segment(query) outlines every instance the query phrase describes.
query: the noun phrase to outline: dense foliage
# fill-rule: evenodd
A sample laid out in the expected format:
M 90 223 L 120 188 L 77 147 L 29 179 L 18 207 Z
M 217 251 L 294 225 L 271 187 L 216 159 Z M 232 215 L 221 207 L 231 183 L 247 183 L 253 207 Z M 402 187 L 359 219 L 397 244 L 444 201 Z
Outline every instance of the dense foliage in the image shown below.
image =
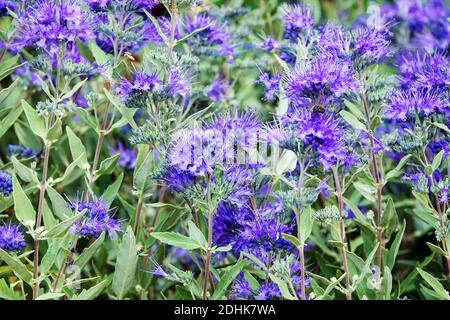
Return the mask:
M 450 5 L 445 0 L 349 1 L 184 0 L 0 0 L 0 299 L 286 299 L 290 300 L 357 299 L 450 299 L 450 197 L 450 57 Z

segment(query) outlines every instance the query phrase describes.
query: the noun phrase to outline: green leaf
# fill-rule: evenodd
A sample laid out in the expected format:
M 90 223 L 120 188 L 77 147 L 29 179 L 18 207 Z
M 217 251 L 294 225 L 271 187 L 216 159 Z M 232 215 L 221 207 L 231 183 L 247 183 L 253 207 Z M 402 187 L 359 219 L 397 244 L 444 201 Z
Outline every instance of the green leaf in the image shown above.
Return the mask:
M 284 233 L 282 233 L 282 235 L 283 239 L 293 244 L 294 246 L 298 248 L 301 247 L 302 244 L 298 238 L 292 235 Z
M 394 268 L 396 259 L 401 243 L 406 227 L 406 220 L 404 220 L 402 226 L 401 230 L 397 233 L 393 242 L 390 248 L 387 256 L 387 260 L 386 264 L 389 268 L 391 271 Z
M 83 290 L 79 295 L 75 295 L 71 300 L 93 300 L 97 297 L 109 286 L 111 281 L 109 279 L 105 279 L 96 285 L 88 289 L 89 290 L 83 289 Z
M 395 207 L 394 203 L 391 197 L 389 195 L 386 207 L 382 215 L 382 219 L 381 224 L 384 229 L 385 227 L 385 237 L 389 239 L 391 235 L 396 228 L 398 223 L 398 216 Z
M 0 138 L 2 137 L 17 120 L 22 113 L 23 109 L 21 105 L 19 105 L 12 109 L 5 118 L 0 121 Z
M 34 227 L 35 224 L 36 214 L 31 202 L 23 190 L 20 184 L 15 175 L 13 175 L 13 190 L 14 206 L 15 214 L 18 220 L 23 224 L 27 226 Z
M 8 285 L 5 280 L 6 279 L 0 279 L 0 297 L 1 299 L 10 300 L 18 300 L 20 299 L 20 295 L 11 288 Z
M 64 294 L 66 293 L 47 292 L 49 293 L 46 293 L 37 297 L 36 300 L 56 300 L 66 295 Z
M 133 284 L 137 265 L 138 257 L 136 246 L 136 242 L 134 234 L 131 226 L 128 226 L 127 230 L 123 237 L 122 242 L 120 246 L 114 273 L 112 285 L 112 289 L 116 296 L 119 300 L 125 297 L 125 296 L 131 288 Z
M 160 241 L 167 244 L 180 248 L 188 250 L 193 250 L 197 249 L 202 248 L 202 244 L 195 240 L 177 233 L 173 232 L 152 232 L 151 236 Z
M 122 172 L 119 177 L 115 180 L 113 184 L 109 185 L 101 197 L 102 201 L 109 206 L 111 205 L 111 204 L 115 199 L 117 195 L 123 180 L 124 176 Z
M 2 260 L 13 269 L 14 273 L 21 279 L 25 282 L 29 284 L 31 283 L 33 276 L 32 274 L 22 262 L 16 257 L 11 255 L 5 251 L 1 249 L 0 250 L 0 259 Z
M 54 185 L 59 183 L 68 181 L 71 177 L 72 174 L 74 170 L 84 158 L 84 153 L 83 153 L 76 159 L 71 163 L 67 167 L 62 177 L 60 177 L 52 181 L 51 185 Z
M 97 251 L 103 243 L 106 237 L 105 232 L 103 232 L 100 237 L 95 240 L 90 246 L 84 249 L 82 253 L 78 256 L 74 262 L 74 265 L 77 266 L 80 271 L 81 271 L 94 256 Z
M 310 206 L 309 206 L 301 213 L 300 224 L 300 230 L 301 242 L 305 243 L 311 234 L 314 223 L 314 219 L 312 217 L 312 210 Z
M 70 127 L 66 127 L 66 130 L 69 141 L 70 148 L 72 156 L 73 159 L 77 159 L 81 156 L 81 160 L 79 162 L 79 167 L 84 170 L 90 167 L 90 166 L 87 159 L 87 153 L 86 149 L 78 136 L 76 136 Z
M 399 177 L 402 173 L 402 170 L 401 170 L 412 156 L 410 153 L 402 158 L 394 169 L 388 172 L 385 176 L 384 181 L 387 182 L 392 179 Z
M 343 110 L 339 112 L 339 113 L 347 123 L 349 123 L 353 128 L 361 130 L 366 130 L 366 126 L 362 123 L 360 122 L 356 116 L 349 112 L 344 110 Z
M 189 237 L 197 242 L 202 245 L 202 246 L 206 251 L 207 247 L 207 241 L 204 235 L 192 221 L 188 221 L 188 223 Z
M 16 55 L 1 62 L 0 65 L 0 81 L 2 80 L 11 74 L 20 67 L 24 65 L 25 63 L 20 64 L 18 65 L 17 63 L 19 59 L 19 55 Z
M 363 183 L 358 181 L 353 183 L 353 185 L 358 192 L 365 198 L 371 202 L 375 202 L 376 201 L 375 197 L 376 191 L 374 187 Z
M 62 136 L 62 122 L 60 118 L 57 118 L 53 125 L 49 130 L 47 134 L 47 140 L 51 141 L 55 141 Z
M 81 88 L 85 83 L 87 80 L 87 78 L 85 78 L 85 79 L 81 81 L 76 83 L 69 92 L 65 93 L 61 98 L 61 100 L 65 100 L 71 98 L 77 91 L 81 89 Z
M 22 106 L 27 118 L 30 127 L 34 134 L 38 135 L 41 139 L 45 141 L 47 136 L 47 131 L 45 123 L 43 117 L 39 116 L 35 109 L 30 106 L 25 100 L 22 100 Z
M 209 24 L 207 25 L 202 27 L 195 30 L 189 34 L 185 36 L 180 39 L 176 40 L 175 41 L 173 46 L 177 46 L 177 45 L 182 43 L 193 36 L 205 30 L 211 26 L 211 24 Z
M 408 287 L 412 284 L 419 273 L 418 274 L 417 268 L 413 268 L 412 270 L 404 280 L 400 283 L 399 294 L 400 295 L 401 295 L 408 290 Z M 434 257 L 434 253 L 431 254 L 431 255 L 427 257 L 424 261 L 419 264 L 418 263 L 418 268 L 422 269 L 426 267 L 429 263 L 433 261 Z
M 218 300 L 222 298 L 228 288 L 243 269 L 247 261 L 240 259 L 239 259 L 236 264 L 229 268 L 221 277 L 219 282 L 218 282 L 213 295 L 212 296 L 212 300 Z
M 97 172 L 95 176 L 96 180 L 97 179 L 103 175 L 107 175 L 112 173 L 115 168 L 120 157 L 120 153 L 106 159 L 101 162 L 100 167 Z
M 417 268 L 417 270 L 422 277 L 431 287 L 440 299 L 445 300 L 450 300 L 450 297 L 448 293 L 443 286 L 434 276 L 427 272 L 419 268 Z
M 364 116 L 361 110 L 359 109 L 362 109 L 353 103 L 347 100 L 345 100 L 344 103 L 345 105 L 356 118 L 364 118 Z
M 149 152 L 146 157 L 144 161 L 135 171 L 133 178 L 133 185 L 136 189 L 140 190 L 144 190 L 148 178 L 152 170 L 152 156 L 150 152 Z
M 32 170 L 24 165 L 19 161 L 17 159 L 14 155 L 12 158 L 11 156 L 11 161 L 13 164 L 16 173 L 20 178 L 22 180 L 26 182 L 33 182 L 37 184 L 39 184 L 39 180 L 37 176 L 35 171 Z
M 285 173 L 285 172 L 289 172 L 295 169 L 297 162 L 297 157 L 295 153 L 293 151 L 289 150 L 284 150 L 284 151 L 277 165 L 276 170 L 276 174 L 281 175 Z
M 119 101 L 116 97 L 114 97 L 105 87 L 104 92 L 105 94 L 108 99 L 112 104 L 120 113 L 127 121 L 130 126 L 134 129 L 138 127 L 133 117 L 137 109 L 127 108 L 122 104 Z
M 439 123 L 434 122 L 434 123 L 431 124 L 443 130 L 447 133 L 450 133 L 450 130 L 445 124 Z
M 433 170 L 433 172 L 437 170 L 439 167 L 442 161 L 445 150 L 441 150 L 434 158 L 432 163 L 431 166 Z
M 96 41 L 89 41 L 88 46 L 95 60 L 99 66 L 107 68 L 106 69 L 106 74 L 105 74 L 108 79 L 112 76 L 113 72 L 112 67 L 112 57 L 108 56 L 96 43 Z
M 47 187 L 47 193 L 51 201 L 52 205 L 53 213 L 62 221 L 66 220 L 68 217 L 72 216 L 72 211 L 71 209 L 67 207 L 67 203 L 61 195 L 55 190 L 51 187 L 49 187 L 51 186 Z
M 426 242 L 426 243 L 428 246 L 435 254 L 442 255 L 443 257 L 447 257 L 448 254 L 440 247 L 433 244 L 429 242 Z
M 317 300 L 322 300 L 326 299 L 326 298 L 333 289 L 344 279 L 345 275 L 344 273 L 340 278 L 335 281 L 332 281 L 327 287 L 321 296 L 317 297 Z
M 269 274 L 270 279 L 277 284 L 282 294 L 283 298 L 290 300 L 298 300 L 298 297 L 297 297 L 292 294 L 288 288 L 288 285 L 281 279 L 272 274 Z
M 57 238 L 61 236 L 61 234 L 65 233 L 75 222 L 82 218 L 85 214 L 87 209 L 84 210 L 78 214 L 65 220 L 58 224 L 50 230 L 45 234 L 45 238 L 49 239 L 53 238 Z
M 1 104 L 9 97 L 12 92 L 16 87 L 20 80 L 20 78 L 16 78 L 13 83 L 8 87 L 1 90 L 0 91 L 0 104 Z

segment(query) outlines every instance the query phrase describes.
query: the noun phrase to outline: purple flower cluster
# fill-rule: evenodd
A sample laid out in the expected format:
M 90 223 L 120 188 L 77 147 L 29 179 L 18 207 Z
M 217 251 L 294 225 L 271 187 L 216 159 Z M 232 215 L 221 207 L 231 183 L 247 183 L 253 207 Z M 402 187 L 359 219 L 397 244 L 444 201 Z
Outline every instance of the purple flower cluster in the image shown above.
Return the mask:
M 21 145 L 8 145 L 7 149 L 7 153 L 9 157 L 13 156 L 25 158 L 30 158 L 36 156 L 31 148 L 27 148 Z
M 120 155 L 118 163 L 119 167 L 127 171 L 131 171 L 135 168 L 136 164 L 137 158 L 136 152 L 132 149 L 126 147 L 123 143 L 119 142 L 115 147 L 110 147 L 110 151 L 111 155 L 115 155 L 118 154 Z
M 283 18 L 285 23 L 284 30 L 284 38 L 289 40 L 295 43 L 299 37 L 302 33 L 306 33 L 312 29 L 314 22 L 312 15 L 311 9 L 307 6 L 296 5 L 292 6 L 285 7 Z
M 143 0 L 123 0 L 119 2 L 110 0 L 84 0 L 88 4 L 95 27 L 97 44 L 105 51 L 117 55 L 126 51 L 136 52 L 149 38 L 146 34 L 150 28 L 154 28 L 151 21 L 145 19 L 144 10 L 151 10 L 157 3 L 153 1 Z
M 281 80 L 281 75 L 276 74 L 272 76 L 267 72 L 263 72 L 258 79 L 257 82 L 263 85 L 265 90 L 263 99 L 270 102 L 275 100 L 276 98 L 277 93 L 278 93 Z
M 212 101 L 217 102 L 223 102 L 226 100 L 228 93 L 229 87 L 229 83 L 227 78 L 221 74 L 219 74 L 214 78 L 209 87 L 208 91 L 208 95 Z
M 12 181 L 12 176 L 9 174 L 1 170 L 0 171 L 0 195 L 7 197 L 11 194 L 13 190 Z
M 232 62 L 235 56 L 234 47 L 232 43 L 233 38 L 231 34 L 226 31 L 226 23 L 221 23 L 217 20 L 207 15 L 197 15 L 185 19 L 183 27 L 186 35 L 188 35 L 198 31 L 192 38 L 191 42 L 194 41 L 195 45 L 205 47 L 211 47 L 218 46 L 217 55 L 226 58 L 228 62 Z
M 104 231 L 107 232 L 110 238 L 114 238 L 117 232 L 121 232 L 121 223 L 110 215 L 110 211 L 107 204 L 98 199 L 89 202 L 83 202 L 79 200 L 68 204 L 69 208 L 75 211 L 76 214 L 86 211 L 83 217 L 72 225 L 69 231 L 73 234 L 75 234 L 81 237 L 87 237 L 91 236 L 97 239 Z
M 396 21 L 398 28 L 402 30 L 406 29 L 406 32 L 399 30 L 398 42 L 410 49 L 418 47 L 431 52 L 435 50 L 447 50 L 450 44 L 450 24 L 447 22 L 450 15 L 450 7 L 446 0 L 399 0 L 391 4 L 383 5 L 382 10 L 383 16 Z
M 148 92 L 155 88 L 158 90 L 161 86 L 160 80 L 156 74 L 147 75 L 145 72 L 139 71 L 132 76 L 134 77 L 130 80 L 123 78 L 120 82 L 119 86 L 116 88 L 116 92 L 120 97 L 122 103 L 126 103 L 127 99 L 131 96 L 140 94 L 143 92 Z
M 0 226 L 0 249 L 12 252 L 13 251 L 21 251 L 26 245 L 25 239 L 23 234 L 22 234 L 18 225 L 10 224 L 4 224 Z
M 385 107 L 385 115 L 387 118 L 401 121 L 412 119 L 417 115 L 421 117 L 427 117 L 434 114 L 444 114 L 447 112 L 449 99 L 448 87 L 450 84 L 450 59 L 443 54 L 413 53 L 408 52 L 401 56 L 401 61 L 398 68 L 400 74 L 399 78 L 400 88 L 395 91 L 388 102 Z
M 285 224 L 286 217 L 284 213 L 284 207 L 282 201 L 278 200 L 273 203 L 269 202 L 264 202 L 258 208 L 253 208 L 247 203 L 237 206 L 231 203 L 224 202 L 219 205 L 215 218 L 213 236 L 214 243 L 218 246 L 224 246 L 231 245 L 234 253 L 238 255 L 242 252 L 252 253 L 262 261 L 266 262 L 270 253 L 278 252 L 281 250 L 292 250 L 292 245 L 283 239 L 282 233 L 292 233 L 292 227 Z
M 285 80 L 286 94 L 293 105 L 301 107 L 305 106 L 316 105 L 328 106 L 345 94 L 356 90 L 357 84 L 353 74 L 351 66 L 333 57 L 323 56 L 318 56 L 315 60 L 305 66 L 296 68 L 287 75 Z
M 77 38 L 83 41 L 94 39 L 94 33 L 92 30 L 92 25 L 86 14 L 78 3 L 74 0 L 42 0 L 37 2 L 34 6 L 29 7 L 19 16 L 17 34 L 11 46 L 14 50 L 19 51 L 25 47 L 34 47 L 47 54 L 54 65 L 56 65 L 63 44 L 65 47 L 65 53 L 64 58 L 70 59 L 76 63 L 81 62 L 82 59 L 75 42 Z

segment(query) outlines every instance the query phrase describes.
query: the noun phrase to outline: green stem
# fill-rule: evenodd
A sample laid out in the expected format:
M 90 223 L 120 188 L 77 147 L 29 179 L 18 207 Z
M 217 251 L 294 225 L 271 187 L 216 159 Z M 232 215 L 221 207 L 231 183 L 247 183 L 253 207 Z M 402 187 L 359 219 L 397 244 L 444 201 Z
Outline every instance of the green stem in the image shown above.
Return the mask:
M 339 226 L 339 234 L 340 240 L 344 245 L 343 249 L 342 247 L 343 266 L 345 274 L 346 290 L 346 294 L 347 300 L 352 300 L 352 290 L 350 282 L 350 278 L 348 265 L 347 248 L 347 244 L 345 226 L 344 213 L 344 209 L 341 185 L 339 179 L 337 168 L 333 166 L 333 173 L 336 191 L 336 197 L 337 199 L 339 212 L 342 219 Z

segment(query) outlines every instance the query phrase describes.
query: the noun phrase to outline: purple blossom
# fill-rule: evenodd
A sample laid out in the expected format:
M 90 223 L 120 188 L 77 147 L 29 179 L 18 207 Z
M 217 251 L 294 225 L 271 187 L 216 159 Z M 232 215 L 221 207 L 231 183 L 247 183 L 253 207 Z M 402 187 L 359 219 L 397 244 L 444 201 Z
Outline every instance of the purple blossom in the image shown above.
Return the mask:
M 169 151 L 168 158 L 169 164 L 179 170 L 191 173 L 196 176 L 204 176 L 207 174 L 211 174 L 218 163 L 226 163 L 232 161 L 234 153 L 232 143 L 224 137 L 223 133 L 216 129 L 211 128 L 205 129 L 196 127 L 180 133 L 173 142 L 173 145 Z
M 416 52 L 418 53 L 406 52 L 400 58 L 401 61 L 398 67 L 400 74 L 400 81 L 402 88 L 407 89 L 427 88 L 442 91 L 446 91 L 450 83 L 450 59 L 443 54 L 438 53 L 432 54 Z
M 137 157 L 136 152 L 132 149 L 126 147 L 123 143 L 119 142 L 115 147 L 110 147 L 110 151 L 111 155 L 115 155 L 118 154 L 120 155 L 119 159 L 118 164 L 123 170 L 132 171 L 135 167 L 137 159 Z
M 449 198 L 449 193 L 447 192 L 449 192 L 448 188 L 442 188 L 439 195 L 439 202 L 442 203 L 447 203 Z
M 269 102 L 274 101 L 279 90 L 279 87 L 281 79 L 281 75 L 277 74 L 270 76 L 269 72 L 265 72 L 260 74 L 260 76 L 256 82 L 261 84 L 263 85 L 265 89 L 264 96 L 264 100 L 269 101 Z
M 208 91 L 208 95 L 212 101 L 217 102 L 223 102 L 227 99 L 228 91 L 230 87 L 228 79 L 223 75 L 222 74 L 218 74 L 213 80 L 210 85 Z
M 264 41 L 261 46 L 262 49 L 268 51 L 268 52 L 272 52 L 278 48 L 279 46 L 276 40 L 273 38 L 269 36 L 266 36 L 264 39 Z
M 185 71 L 174 71 L 170 72 L 167 86 L 168 88 L 168 94 L 171 96 L 181 96 L 181 97 L 185 98 L 189 95 L 191 86 L 191 79 L 188 74 L 187 70 L 183 70 Z
M 160 80 L 156 74 L 149 75 L 142 71 L 139 71 L 133 75 L 131 81 L 123 77 L 119 85 L 116 89 L 116 92 L 120 97 L 122 103 L 126 103 L 129 97 L 135 94 L 139 94 L 143 92 L 148 92 L 154 89 L 159 90 L 161 86 Z
M 296 137 L 304 143 L 303 149 L 311 150 L 308 153 L 312 160 L 318 161 L 326 171 L 339 161 L 347 168 L 354 165 L 358 162 L 358 157 L 347 149 L 343 139 L 344 132 L 339 121 L 335 119 L 332 115 L 312 113 L 302 108 L 293 110 L 287 115 L 281 118 L 283 125 L 292 127 Z
M 349 32 L 345 30 L 343 26 L 335 26 L 331 24 L 326 24 L 321 30 L 320 35 L 318 41 L 318 49 L 321 55 L 327 55 L 341 59 L 345 60 L 349 58 L 351 54 L 352 41 L 351 36 Z
M 0 0 L 0 16 L 3 16 L 7 14 L 8 13 L 8 9 L 11 11 L 15 11 L 17 7 L 17 4 L 14 2 L 16 1 L 6 0 Z
M 297 42 L 297 40 L 302 33 L 306 33 L 313 27 L 314 23 L 311 11 L 309 7 L 301 5 L 296 5 L 292 6 L 287 6 L 284 10 L 283 18 L 285 23 L 284 30 L 284 38 L 289 40 L 293 42 Z
M 67 205 L 70 209 L 75 210 L 75 215 L 86 210 L 85 215 L 71 226 L 69 230 L 72 234 L 75 234 L 81 237 L 87 237 L 91 236 L 97 239 L 104 231 L 107 232 L 110 238 L 114 238 L 117 232 L 121 232 L 121 223 L 110 215 L 110 211 L 108 208 L 108 204 L 104 203 L 99 199 L 95 199 L 90 202 L 83 202 L 79 200 L 72 202 Z
M 345 94 L 356 90 L 358 86 L 350 66 L 331 57 L 320 56 L 313 62 L 305 66 L 299 67 L 292 71 L 286 76 L 285 81 L 286 94 L 293 104 L 297 106 L 306 106 L 312 103 L 326 106 Z
M 23 234 L 22 234 L 18 225 L 10 224 L 4 224 L 0 226 L 0 249 L 8 251 L 21 251 L 26 245 L 25 239 Z
M 18 21 L 17 35 L 11 45 L 11 48 L 17 51 L 29 46 L 39 49 L 46 53 L 50 58 L 54 66 L 57 62 L 62 45 L 66 44 L 65 54 L 64 58 L 70 58 L 74 63 L 79 63 L 82 59 L 75 42 L 76 38 L 87 42 L 95 37 L 91 27 L 91 24 L 82 8 L 77 4 L 75 0 L 41 0 L 36 3 L 36 5 L 29 7 L 19 16 Z
M 218 54 L 227 58 L 228 62 L 232 62 L 235 55 L 232 43 L 232 35 L 226 31 L 226 27 L 227 23 L 220 24 L 220 22 L 209 16 L 201 14 L 185 19 L 183 28 L 187 35 L 201 29 L 204 29 L 192 37 L 194 37 L 206 46 L 219 46 Z
M 160 264 L 153 258 L 150 258 L 154 266 L 154 270 L 151 272 L 150 273 L 155 276 L 158 276 L 166 278 L 170 278 L 170 275 L 164 271 L 164 270 Z
M 188 172 L 180 170 L 175 167 L 168 167 L 164 173 L 162 179 L 166 183 L 166 187 L 176 192 L 181 193 L 189 187 L 195 183 L 195 176 Z
M 248 300 L 252 298 L 253 298 L 253 291 L 250 286 L 250 283 L 242 277 L 242 279 L 237 279 L 234 283 L 231 291 L 230 298 L 233 299 L 241 299 Z
M 391 54 L 389 48 L 390 42 L 390 38 L 392 34 L 390 30 L 390 24 L 385 24 L 383 25 L 377 25 L 364 28 L 361 28 L 356 31 L 356 37 L 354 43 L 354 48 L 355 52 L 360 58 L 371 61 L 377 61 L 384 58 L 389 56 Z
M 7 153 L 9 157 L 15 156 L 18 157 L 26 158 L 30 158 L 35 156 L 33 151 L 31 148 L 27 148 L 21 145 L 13 145 L 9 144 L 7 148 Z
M 12 176 L 9 174 L 1 170 L 0 171 L 0 195 L 4 196 L 2 197 L 7 197 L 11 194 L 13 190 L 12 181 Z
M 256 300 L 271 300 L 275 298 L 277 299 L 281 299 L 282 297 L 279 287 L 274 283 L 270 283 L 261 285 L 261 286 L 258 293 L 256 297 Z
M 417 115 L 424 116 L 429 116 L 432 114 L 442 112 L 446 107 L 445 103 L 438 92 L 434 91 L 416 90 L 396 90 L 392 95 L 389 101 L 386 105 L 384 110 L 386 118 L 403 121 L 413 118 Z
M 215 116 L 211 124 L 206 127 L 219 130 L 227 141 L 237 146 L 238 148 L 249 149 L 255 146 L 257 142 L 260 127 L 260 123 L 252 112 L 240 112 L 235 107 L 225 115 Z

